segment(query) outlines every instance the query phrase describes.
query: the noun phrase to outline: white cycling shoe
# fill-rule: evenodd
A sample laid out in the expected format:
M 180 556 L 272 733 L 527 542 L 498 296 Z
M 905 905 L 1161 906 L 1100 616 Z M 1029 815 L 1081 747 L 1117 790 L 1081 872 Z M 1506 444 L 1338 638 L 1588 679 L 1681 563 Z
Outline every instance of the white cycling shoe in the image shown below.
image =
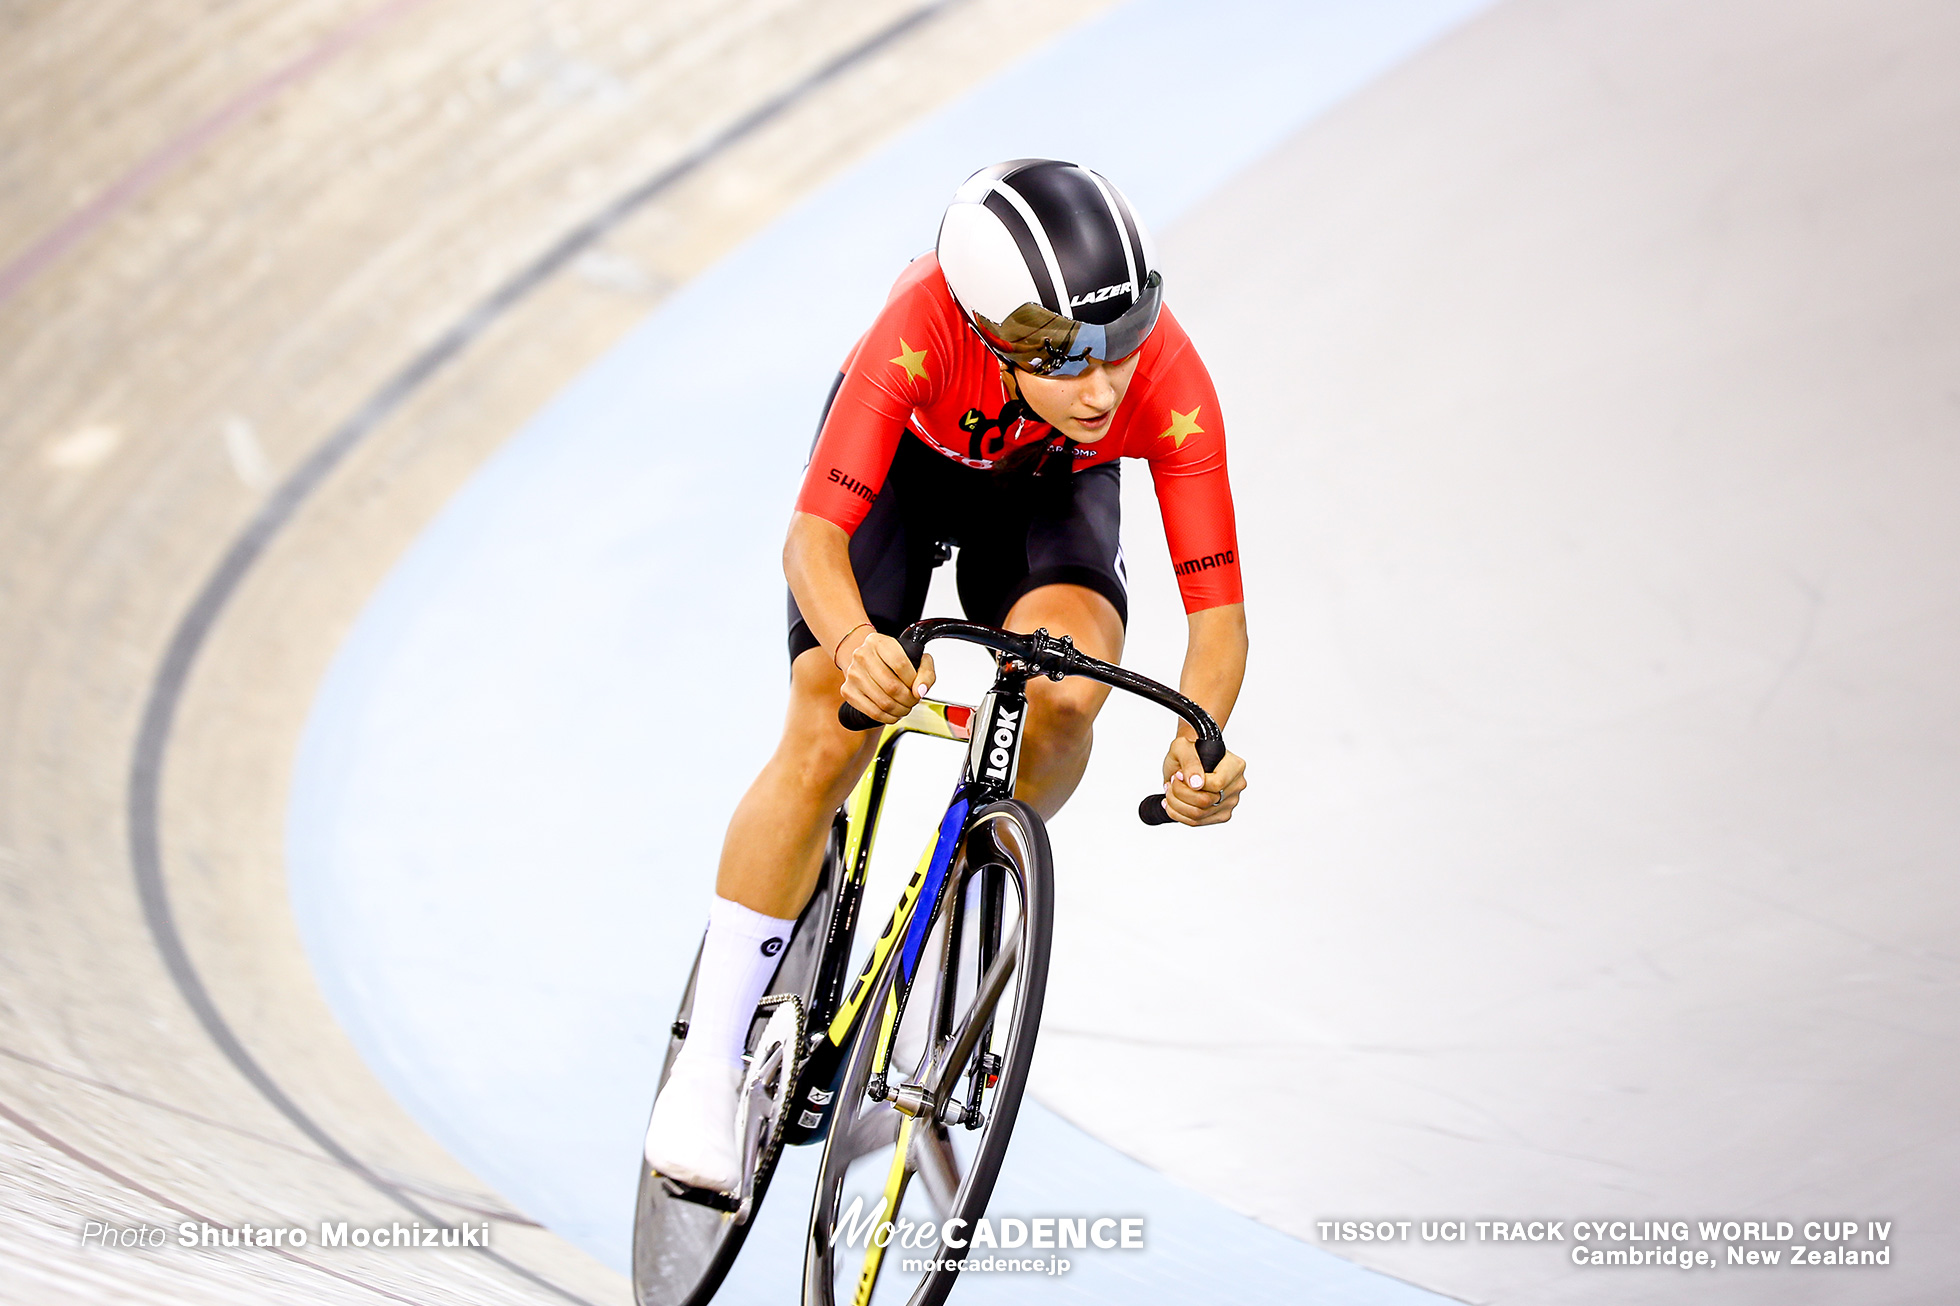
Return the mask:
M 741 1152 L 736 1135 L 738 1099 L 745 1080 L 745 1067 L 694 1063 L 697 1059 L 681 1056 L 657 1098 L 645 1140 L 644 1159 L 655 1173 L 688 1185 L 733 1195 L 740 1185 Z

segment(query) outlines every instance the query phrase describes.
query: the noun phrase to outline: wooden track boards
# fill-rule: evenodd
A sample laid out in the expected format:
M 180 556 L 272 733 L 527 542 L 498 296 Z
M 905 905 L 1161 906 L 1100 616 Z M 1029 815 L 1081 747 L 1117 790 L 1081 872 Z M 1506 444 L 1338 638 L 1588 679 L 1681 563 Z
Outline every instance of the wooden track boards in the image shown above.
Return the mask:
M 315 992 L 286 904 L 280 844 L 287 769 L 315 684 L 360 605 L 407 542 L 489 450 L 666 294 L 856 156 L 1019 53 L 1011 5 L 985 0 L 939 6 L 818 86 L 810 77 L 917 12 L 906 4 L 427 0 L 368 5 L 259 0 L 226 6 L 10 5 L 0 67 L 0 539 L 0 1249 L 0 1296 L 57 1301 L 621 1301 L 623 1282 L 552 1235 L 513 1220 L 493 1220 L 499 1262 L 460 1252 L 203 1253 L 76 1250 L 84 1220 L 174 1226 L 190 1211 L 226 1223 L 411 1222 L 418 1217 L 371 1182 L 400 1179 L 418 1208 L 458 1221 L 504 1205 L 425 1136 L 369 1075 Z M 313 490 L 230 595 L 183 681 L 163 753 L 159 860 L 170 913 L 216 1017 L 296 1110 L 374 1174 L 365 1179 L 328 1155 L 220 1052 L 157 948 L 156 905 L 141 902 L 131 867 L 130 767 L 169 641 L 222 557 L 286 478 L 413 362 L 568 232 L 706 145 L 700 165 L 514 298 L 409 390 Z M 716 147 L 716 136 L 788 95 L 766 123 Z

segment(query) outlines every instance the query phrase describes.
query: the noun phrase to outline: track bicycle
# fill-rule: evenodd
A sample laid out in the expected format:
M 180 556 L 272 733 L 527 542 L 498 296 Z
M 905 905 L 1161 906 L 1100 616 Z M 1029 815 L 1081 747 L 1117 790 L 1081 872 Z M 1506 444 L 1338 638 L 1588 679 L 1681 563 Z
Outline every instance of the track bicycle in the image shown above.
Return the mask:
M 1052 929 L 1053 869 L 1047 833 L 1037 812 L 1013 796 L 1030 678 L 1080 675 L 1160 704 L 1193 725 L 1200 760 L 1208 772 L 1226 755 L 1220 728 L 1201 707 L 1173 689 L 1078 651 L 1068 636 L 1020 635 L 960 620 L 930 619 L 908 626 L 899 641 L 915 667 L 930 640 L 954 639 L 982 646 L 995 655 L 996 679 L 977 707 L 925 699 L 882 732 L 874 760 L 834 818 L 818 881 L 751 1024 L 740 1110 L 744 1179 L 734 1195 L 691 1188 L 641 1167 L 633 1251 L 634 1290 L 638 1306 L 700 1306 L 712 1298 L 738 1253 L 785 1146 L 824 1145 L 806 1244 L 802 1298 L 805 1306 L 907 1301 L 912 1306 L 942 1303 L 956 1278 L 964 1240 L 991 1197 L 1027 1081 L 1042 1006 Z M 899 741 L 913 733 L 967 744 L 962 774 L 944 816 L 856 977 L 845 987 L 873 847 Z M 691 974 L 670 1034 L 662 1085 L 687 1035 L 695 982 Z M 1138 805 L 1146 824 L 1168 823 L 1158 791 Z M 857 731 L 879 724 L 844 703 L 839 721 Z M 925 1266 L 909 1283 L 894 1261 Z

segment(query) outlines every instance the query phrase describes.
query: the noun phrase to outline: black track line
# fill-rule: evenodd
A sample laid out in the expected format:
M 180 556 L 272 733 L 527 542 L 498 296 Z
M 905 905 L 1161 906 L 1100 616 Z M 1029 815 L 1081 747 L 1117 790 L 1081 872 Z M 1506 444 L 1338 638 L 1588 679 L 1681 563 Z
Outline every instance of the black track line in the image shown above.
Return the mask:
M 827 84 L 963 0 L 933 0 L 892 23 L 755 108 L 572 228 L 467 312 L 384 383 L 284 480 L 231 544 L 176 626 L 150 686 L 131 760 L 127 810 L 132 868 L 146 923 L 172 981 L 213 1042 L 260 1095 L 327 1154 L 401 1207 L 434 1224 L 443 1222 L 352 1154 L 293 1101 L 245 1048 L 218 1009 L 189 956 L 176 923 L 163 874 L 160 807 L 162 776 L 174 722 L 195 661 L 226 607 L 257 560 L 315 490 L 383 422 L 502 316 L 540 287 L 570 261 L 647 204 Z M 488 1249 L 481 1253 L 519 1277 L 581 1306 L 594 1304 Z

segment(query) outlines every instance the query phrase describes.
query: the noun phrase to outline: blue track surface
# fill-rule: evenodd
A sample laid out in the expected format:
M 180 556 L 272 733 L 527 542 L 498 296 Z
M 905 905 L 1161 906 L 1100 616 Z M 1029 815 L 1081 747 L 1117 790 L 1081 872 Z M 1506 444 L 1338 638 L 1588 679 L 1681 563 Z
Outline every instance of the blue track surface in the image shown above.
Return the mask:
M 1070 156 L 1112 175 L 1159 230 L 1301 125 L 1478 8 L 1482 0 L 1184 6 L 1145 0 L 1069 33 L 895 142 L 681 292 L 540 414 L 464 488 L 381 587 L 335 660 L 302 740 L 287 835 L 293 903 L 324 994 L 378 1075 L 433 1136 L 525 1210 L 610 1264 L 625 1269 L 639 1138 L 669 1016 L 703 917 L 721 833 L 737 795 L 774 741 L 783 679 L 780 537 L 826 383 L 904 262 L 930 245 L 940 207 L 965 172 L 1001 157 Z M 1041 1289 L 1052 1300 L 1402 1302 L 1443 1300 L 1350 1265 L 1182 1189 L 1036 1107 L 1025 1114 L 995 1208 L 1005 1213 L 1145 1215 L 1150 1249 L 1088 1257 Z M 794 1152 L 725 1300 L 782 1301 L 794 1277 L 814 1152 Z M 1086 97 L 1036 128 L 1011 122 L 999 104 L 1069 104 L 1082 84 L 1130 86 L 1127 97 Z M 1011 1276 L 973 1276 L 963 1300 L 1036 1290 Z

